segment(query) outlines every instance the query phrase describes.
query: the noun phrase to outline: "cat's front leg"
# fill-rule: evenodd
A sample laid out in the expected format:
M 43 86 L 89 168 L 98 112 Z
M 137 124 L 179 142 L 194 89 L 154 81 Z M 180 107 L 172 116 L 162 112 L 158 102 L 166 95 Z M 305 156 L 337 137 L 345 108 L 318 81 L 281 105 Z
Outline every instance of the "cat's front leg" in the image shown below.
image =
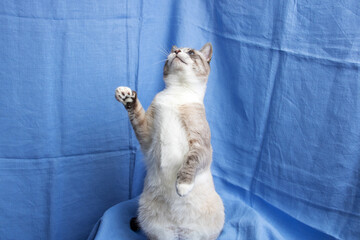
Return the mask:
M 201 104 L 184 104 L 179 109 L 182 122 L 188 137 L 189 152 L 187 153 L 182 166 L 177 174 L 176 187 L 176 192 L 182 197 L 187 195 L 193 189 L 196 175 L 199 174 L 210 167 L 212 156 L 212 150 L 210 140 L 210 129 L 206 120 L 206 116 L 204 106 Z
M 182 197 L 186 196 L 192 190 L 194 186 L 195 174 L 195 170 L 197 170 L 193 167 L 189 166 L 189 164 L 184 164 L 181 168 L 177 174 L 176 187 L 176 191 L 179 196 Z
M 144 150 L 148 149 L 151 141 L 150 134 L 150 129 L 152 125 L 153 111 L 151 106 L 147 112 L 144 110 L 139 100 L 138 100 L 136 91 L 134 91 L 127 87 L 118 87 L 115 92 L 115 98 L 124 105 L 128 113 L 130 121 L 132 125 L 137 138 L 141 146 Z
M 133 108 L 135 104 L 137 99 L 137 95 L 136 91 L 134 91 L 127 87 L 118 87 L 115 92 L 115 98 L 124 105 L 127 110 L 129 110 Z

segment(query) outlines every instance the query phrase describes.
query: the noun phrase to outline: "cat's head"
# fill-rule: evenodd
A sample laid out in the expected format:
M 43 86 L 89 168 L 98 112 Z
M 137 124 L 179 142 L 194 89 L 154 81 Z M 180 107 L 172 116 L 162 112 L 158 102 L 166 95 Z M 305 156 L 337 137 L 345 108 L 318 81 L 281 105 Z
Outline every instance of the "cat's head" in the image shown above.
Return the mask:
M 180 76 L 194 77 L 207 80 L 207 78 L 210 72 L 210 63 L 212 55 L 212 47 L 211 43 L 207 43 L 199 50 L 194 49 L 185 47 L 183 48 L 179 48 L 175 46 L 172 47 L 171 52 L 168 56 L 164 68 L 164 80 L 171 76 Z

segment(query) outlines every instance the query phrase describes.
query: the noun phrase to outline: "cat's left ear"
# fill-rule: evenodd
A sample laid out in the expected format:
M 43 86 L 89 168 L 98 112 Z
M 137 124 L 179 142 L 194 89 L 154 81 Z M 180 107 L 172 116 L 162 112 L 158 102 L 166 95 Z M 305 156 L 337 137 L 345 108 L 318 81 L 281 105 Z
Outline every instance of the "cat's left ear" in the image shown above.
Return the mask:
M 212 48 L 212 44 L 210 42 L 208 43 L 207 43 L 202 47 L 200 51 L 204 56 L 205 57 L 207 62 L 210 63 L 212 56 L 212 52 L 213 52 Z
M 173 45 L 171 49 L 171 52 L 173 52 L 177 49 L 178 49 L 176 45 Z

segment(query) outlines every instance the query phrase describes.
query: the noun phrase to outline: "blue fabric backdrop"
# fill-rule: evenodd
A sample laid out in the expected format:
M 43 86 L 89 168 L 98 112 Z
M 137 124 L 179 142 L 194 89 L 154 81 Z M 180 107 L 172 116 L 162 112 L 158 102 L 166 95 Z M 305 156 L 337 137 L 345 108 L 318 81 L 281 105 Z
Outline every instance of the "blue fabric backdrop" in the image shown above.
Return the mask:
M 214 153 L 213 170 L 217 190 L 223 198 L 226 209 L 226 224 L 220 239 L 360 239 L 360 5 L 357 0 L 343 1 L 204 1 L 131 1 L 97 0 L 29 1 L 1 0 L 0 5 L 0 239 L 45 240 L 87 239 L 93 227 L 90 239 L 144 239 L 144 235 L 132 233 L 128 227 L 129 218 L 136 213 L 137 197 L 141 192 L 144 170 L 141 154 L 124 109 L 113 97 L 116 86 L 125 85 L 137 90 L 143 105 L 147 107 L 156 93 L 163 88 L 162 73 L 164 54 L 173 44 L 199 48 L 210 40 L 214 48 L 211 73 L 205 100 L 208 120 L 211 128 Z

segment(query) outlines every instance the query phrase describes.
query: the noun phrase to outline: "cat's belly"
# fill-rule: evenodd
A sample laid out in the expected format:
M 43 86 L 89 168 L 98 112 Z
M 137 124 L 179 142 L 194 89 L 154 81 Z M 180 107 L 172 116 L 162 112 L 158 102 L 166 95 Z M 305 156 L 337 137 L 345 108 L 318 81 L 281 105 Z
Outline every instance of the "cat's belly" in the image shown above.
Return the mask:
M 153 151 L 150 153 L 153 160 L 152 163 L 156 165 L 151 167 L 152 169 L 156 168 L 157 176 L 152 177 L 161 177 L 162 185 L 165 182 L 173 186 L 176 179 L 176 175 L 181 166 L 188 151 L 189 147 L 186 133 L 181 120 L 178 108 L 175 106 L 159 105 L 157 115 L 155 118 L 155 124 L 159 127 L 155 130 L 152 146 Z

